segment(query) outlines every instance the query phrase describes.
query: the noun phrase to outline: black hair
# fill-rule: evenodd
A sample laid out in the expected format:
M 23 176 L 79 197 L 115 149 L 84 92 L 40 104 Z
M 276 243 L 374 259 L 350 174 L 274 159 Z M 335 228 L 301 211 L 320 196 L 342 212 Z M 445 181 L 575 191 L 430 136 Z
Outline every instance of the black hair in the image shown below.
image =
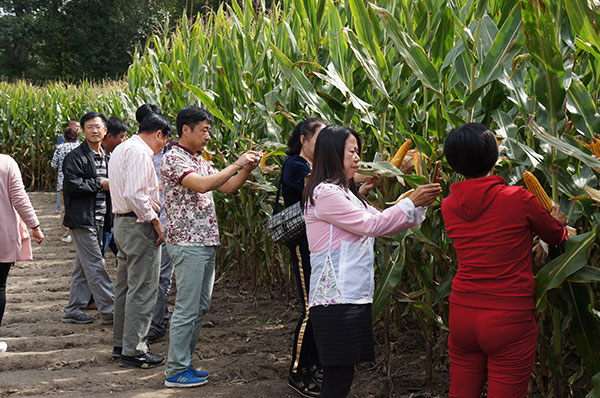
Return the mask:
M 162 115 L 162 113 L 160 109 L 157 105 L 153 104 L 149 104 L 148 103 L 141 105 L 136 111 L 136 120 L 140 125 L 144 119 L 150 114 L 155 114 Z
M 302 147 L 301 138 L 303 136 L 309 138 L 313 136 L 316 130 L 320 126 L 326 126 L 326 124 L 323 120 L 316 118 L 307 118 L 296 125 L 292 134 L 289 139 L 287 144 L 288 148 L 285 153 L 289 156 L 300 155 Z
M 122 132 L 128 132 L 128 127 L 126 123 L 122 120 L 114 116 L 107 119 L 107 135 L 109 134 L 115 137 L 119 135 Z
M 148 114 L 144 119 L 140 125 L 138 134 L 148 132 L 153 132 L 159 130 L 162 132 L 162 137 L 166 136 L 170 137 L 173 131 L 172 127 L 168 120 L 163 115 L 153 114 Z
M 97 112 L 88 112 L 81 117 L 80 124 L 81 128 L 84 129 L 85 125 L 86 122 L 92 119 L 96 118 L 100 118 L 102 121 L 105 127 L 106 127 L 107 123 L 106 117 L 102 114 Z
M 78 136 L 77 132 L 73 128 L 69 127 L 64 130 L 64 138 L 66 142 L 73 142 L 77 140 Z
M 447 160 L 453 170 L 467 177 L 474 178 L 478 178 L 487 175 L 494 166 L 498 158 L 498 147 L 496 138 L 494 133 L 485 125 L 477 123 L 468 123 L 453 129 L 445 140 L 444 151 Z
M 183 108 L 178 112 L 176 122 L 177 132 L 179 137 L 183 136 L 182 135 L 184 125 L 188 125 L 192 129 L 199 123 L 206 120 L 212 125 L 214 122 L 214 116 L 208 111 L 203 109 L 196 106 L 191 105 Z
M 351 134 L 356 138 L 359 154 L 362 146 L 360 137 L 356 131 L 348 127 L 333 125 L 322 128 L 316 140 L 313 161 L 313 166 L 309 180 L 303 192 L 303 203 L 309 203 L 314 204 L 313 193 L 315 188 L 322 182 L 334 183 L 343 187 L 348 186 L 349 190 L 356 196 L 366 205 L 366 199 L 359 192 L 352 177 L 348 182 L 344 167 L 345 143 Z

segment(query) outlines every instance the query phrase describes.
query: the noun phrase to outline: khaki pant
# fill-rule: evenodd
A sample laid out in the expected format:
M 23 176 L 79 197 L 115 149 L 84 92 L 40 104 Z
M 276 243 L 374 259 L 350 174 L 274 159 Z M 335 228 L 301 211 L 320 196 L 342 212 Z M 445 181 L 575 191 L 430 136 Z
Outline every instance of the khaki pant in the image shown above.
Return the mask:
M 122 347 L 122 355 L 127 356 L 137 356 L 148 352 L 147 339 L 157 295 L 160 268 L 161 248 L 155 245 L 157 237 L 151 222 L 137 223 L 135 217 L 116 215 L 114 226 L 114 238 L 118 248 L 117 261 L 118 266 L 115 287 L 113 342 L 114 347 Z

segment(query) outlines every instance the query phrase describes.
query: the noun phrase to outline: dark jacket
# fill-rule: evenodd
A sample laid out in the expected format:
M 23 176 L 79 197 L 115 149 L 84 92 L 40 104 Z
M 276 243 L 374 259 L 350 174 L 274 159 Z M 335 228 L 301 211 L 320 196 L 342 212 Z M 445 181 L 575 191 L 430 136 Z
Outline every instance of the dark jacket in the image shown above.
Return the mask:
M 64 226 L 72 228 L 96 227 L 95 210 L 96 194 L 103 189 L 100 180 L 97 176 L 96 168 L 89 145 L 84 141 L 80 146 L 72 150 L 65 158 L 63 164 L 64 183 L 63 186 L 65 210 L 65 214 L 63 222 Z M 105 217 L 105 223 L 110 220 L 110 200 L 107 200 L 107 217 Z
M 304 182 L 305 178 L 310 172 L 310 167 L 307 161 L 299 155 L 295 155 L 285 158 L 282 173 L 282 195 L 284 199 L 284 203 L 285 207 L 289 207 L 297 202 L 301 201 L 302 195 L 304 188 Z

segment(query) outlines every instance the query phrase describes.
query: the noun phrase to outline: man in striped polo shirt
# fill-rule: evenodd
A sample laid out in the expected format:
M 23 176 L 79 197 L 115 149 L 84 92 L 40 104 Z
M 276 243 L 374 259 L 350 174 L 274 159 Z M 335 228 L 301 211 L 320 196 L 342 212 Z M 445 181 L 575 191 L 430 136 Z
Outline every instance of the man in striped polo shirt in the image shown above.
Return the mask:
M 107 174 L 108 156 L 100 145 L 106 133 L 106 119 L 102 114 L 95 112 L 87 112 L 80 121 L 86 141 L 66 155 L 63 164 L 64 181 L 63 185 L 65 208 L 64 225 L 70 228 L 77 254 L 75 259 L 70 288 L 69 303 L 64 309 L 62 323 L 92 323 L 95 318 L 83 312 L 88 303 L 91 294 L 94 298 L 103 324 L 113 324 L 114 288 L 106 269 L 101 250 L 104 222 L 108 212 L 106 198 L 109 187 Z

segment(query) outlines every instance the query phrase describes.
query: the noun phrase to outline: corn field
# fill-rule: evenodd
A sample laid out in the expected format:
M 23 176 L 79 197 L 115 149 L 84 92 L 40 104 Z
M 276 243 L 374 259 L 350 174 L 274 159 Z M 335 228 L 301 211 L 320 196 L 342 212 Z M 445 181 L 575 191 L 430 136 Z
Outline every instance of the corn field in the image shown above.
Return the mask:
M 600 117 L 598 110 L 600 87 L 600 5 L 597 1 L 569 0 L 281 0 L 268 11 L 263 1 L 239 0 L 208 15 L 166 26 L 151 38 L 144 49 L 136 51 L 125 82 L 72 86 L 59 83 L 37 88 L 26 83 L 0 83 L 1 148 L 19 161 L 30 188 L 51 188 L 55 178 L 49 165 L 57 134 L 70 118 L 92 109 L 132 121 L 136 107 L 144 102 L 156 103 L 172 121 L 180 108 L 193 103 L 212 111 L 216 119 L 208 149 L 218 169 L 247 149 L 265 149 L 270 155 L 262 173 L 258 168 L 251 183 L 234 197 L 216 196 L 223 239 L 219 255 L 220 270 L 252 284 L 252 289 L 290 286 L 287 250 L 270 243 L 264 224 L 271 212 L 283 150 L 295 123 L 308 116 L 318 116 L 331 123 L 348 125 L 361 132 L 364 140 L 362 172 L 378 172 L 384 177 L 377 191 L 368 198 L 380 209 L 406 191 L 429 180 L 436 162 L 441 161 L 444 195 L 459 178 L 445 162 L 441 148 L 449 129 L 467 122 L 480 122 L 492 126 L 500 141 L 501 155 L 495 171 L 510 184 L 523 185 L 523 172 L 533 173 L 579 234 L 564 246 L 545 254 L 540 243 L 535 247 L 537 316 L 540 331 L 538 353 L 531 396 L 556 397 L 576 396 L 575 386 L 583 386 L 589 398 L 600 397 L 600 248 L 599 227 Z M 376 240 L 377 287 L 373 307 L 377 326 L 384 329 L 387 341 L 395 339 L 407 320 L 417 324 L 425 339 L 427 388 L 430 392 L 434 360 L 447 364 L 448 295 L 458 263 L 444 231 L 439 202 L 429 207 L 426 223 L 406 233 Z M 378 151 L 389 161 L 408 138 L 414 143 L 403 163 L 370 162 Z

